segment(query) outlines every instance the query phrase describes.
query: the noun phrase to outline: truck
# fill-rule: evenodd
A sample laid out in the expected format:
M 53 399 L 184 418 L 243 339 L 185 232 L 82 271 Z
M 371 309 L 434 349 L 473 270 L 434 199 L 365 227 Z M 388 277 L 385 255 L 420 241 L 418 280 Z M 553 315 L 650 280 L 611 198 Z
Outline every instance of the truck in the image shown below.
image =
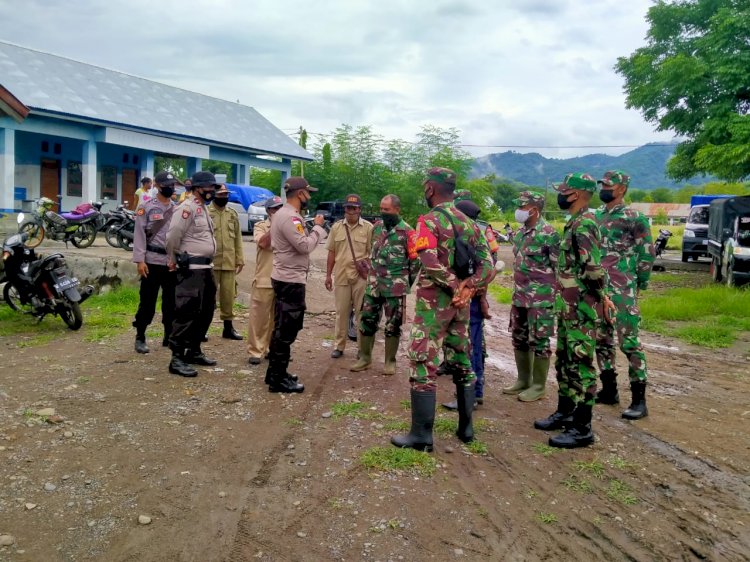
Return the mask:
M 345 204 L 345 200 L 336 200 L 332 201 L 324 201 L 317 204 L 314 215 L 323 215 L 326 221 L 325 227 L 328 231 L 332 225 L 337 221 L 344 218 L 345 214 L 344 208 Z M 363 203 L 361 218 L 374 223 L 376 220 L 380 220 L 379 210 L 374 209 L 372 205 Z
M 709 208 L 711 202 L 717 199 L 732 197 L 731 195 L 693 195 L 690 202 L 691 207 L 687 220 L 683 236 L 682 247 L 682 262 L 687 262 L 691 257 L 694 261 L 701 257 L 709 257 L 707 248 L 708 242 Z
M 713 280 L 718 283 L 725 279 L 728 286 L 739 286 L 750 280 L 750 196 L 736 196 L 714 200 L 710 203 L 707 250 L 711 259 L 710 272 Z

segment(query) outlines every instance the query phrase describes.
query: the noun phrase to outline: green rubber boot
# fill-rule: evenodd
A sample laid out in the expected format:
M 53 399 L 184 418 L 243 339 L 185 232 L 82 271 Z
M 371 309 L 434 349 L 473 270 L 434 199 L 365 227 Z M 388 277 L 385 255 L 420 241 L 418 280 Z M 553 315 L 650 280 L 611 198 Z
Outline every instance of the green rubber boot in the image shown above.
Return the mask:
M 529 388 L 531 381 L 531 375 L 533 360 L 533 351 L 526 351 L 514 350 L 515 360 L 518 373 L 517 381 L 510 387 L 505 388 L 501 391 L 505 394 L 515 395 Z
M 366 370 L 371 366 L 372 360 L 372 352 L 375 340 L 375 335 L 367 336 L 360 332 L 359 335 L 359 360 L 350 367 L 350 371 L 354 372 L 358 372 Z
M 386 375 L 395 375 L 396 371 L 396 356 L 398 351 L 400 338 L 398 337 L 391 336 L 385 338 L 385 352 L 383 374 Z
M 530 402 L 538 400 L 544 397 L 546 392 L 546 384 L 550 362 L 550 358 L 546 357 L 534 356 L 533 360 L 532 379 L 532 383 L 530 387 L 518 395 L 518 400 L 525 402 Z

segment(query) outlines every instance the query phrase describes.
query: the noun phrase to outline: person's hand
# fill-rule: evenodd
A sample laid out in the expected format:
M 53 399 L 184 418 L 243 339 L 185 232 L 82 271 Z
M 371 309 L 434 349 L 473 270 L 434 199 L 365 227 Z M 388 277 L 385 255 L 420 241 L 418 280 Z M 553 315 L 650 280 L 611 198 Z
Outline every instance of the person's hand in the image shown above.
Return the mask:
M 176 264 L 174 262 L 168 261 L 167 266 L 169 271 L 174 272 L 177 268 Z
M 464 280 L 460 282 L 458 287 L 454 293 L 454 296 L 452 300 L 452 305 L 457 308 L 462 308 L 468 304 L 472 297 L 475 291 L 473 288 L 467 287 L 467 282 L 468 281 Z
M 139 276 L 143 278 L 147 278 L 149 272 L 147 264 L 144 262 L 138 262 L 137 265 L 137 271 Z
M 616 308 L 608 296 L 604 296 L 602 302 L 603 313 L 604 319 L 606 323 L 612 325 L 614 322 L 614 317 L 616 312 Z
M 480 302 L 480 308 L 483 319 L 490 319 L 493 317 L 490 313 L 489 304 L 485 295 L 482 295 Z
M 239 275 L 243 269 L 244 268 L 244 264 L 240 264 L 236 266 L 236 274 Z
M 328 275 L 325 280 L 325 287 L 329 292 L 332 291 L 333 287 L 332 277 L 329 275 Z
M 264 250 L 269 248 L 271 244 L 271 235 L 270 230 L 269 232 L 265 233 L 258 241 L 257 245 L 262 249 L 264 249 Z
M 323 226 L 325 223 L 325 218 L 323 215 L 319 214 L 315 216 L 314 220 L 314 224 L 317 226 Z

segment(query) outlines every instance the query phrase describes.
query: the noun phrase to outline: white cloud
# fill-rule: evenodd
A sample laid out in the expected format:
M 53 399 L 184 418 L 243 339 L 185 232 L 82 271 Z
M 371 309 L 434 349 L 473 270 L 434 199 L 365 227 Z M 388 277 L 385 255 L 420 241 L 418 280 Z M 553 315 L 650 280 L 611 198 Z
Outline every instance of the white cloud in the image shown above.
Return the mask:
M 631 145 L 670 139 L 669 133 L 655 134 L 636 112 L 625 110 L 621 78 L 612 70 L 618 56 L 625 56 L 642 44 L 647 28 L 644 18 L 651 0 L 579 2 L 572 0 L 529 0 L 521 1 L 441 0 L 430 2 L 338 0 L 316 3 L 301 0 L 123 1 L 73 0 L 63 3 L 41 0 L 29 0 L 22 11 L 0 3 L 3 40 L 253 106 L 281 129 L 292 130 L 302 124 L 310 131 L 326 133 L 342 123 L 373 125 L 375 132 L 412 141 L 421 124 L 461 128 L 464 142 L 472 144 L 556 146 L 567 145 Z M 550 149 L 537 152 L 559 157 L 592 152 L 587 149 Z M 477 148 L 471 152 L 481 154 L 505 149 Z M 613 153 L 627 150 L 601 149 Z

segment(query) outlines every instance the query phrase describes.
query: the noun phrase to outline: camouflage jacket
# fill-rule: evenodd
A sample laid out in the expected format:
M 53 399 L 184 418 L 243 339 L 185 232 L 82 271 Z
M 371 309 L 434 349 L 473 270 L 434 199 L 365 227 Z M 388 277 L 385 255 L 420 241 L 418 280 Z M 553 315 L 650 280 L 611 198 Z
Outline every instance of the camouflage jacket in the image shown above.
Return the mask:
M 408 294 L 419 270 L 419 260 L 409 260 L 408 252 L 409 234 L 413 229 L 402 219 L 399 223 L 390 230 L 386 229 L 382 221 L 376 221 L 372 235 L 373 245 L 370 258 L 370 271 L 368 276 L 369 294 L 381 297 L 400 297 Z
M 515 236 L 513 240 L 514 265 L 513 272 L 514 290 L 512 300 L 514 306 L 526 308 L 554 307 L 557 282 L 556 273 L 559 253 L 560 237 L 554 228 L 541 217 L 534 227 L 522 227 Z
M 466 284 L 480 290 L 485 288 L 491 279 L 493 268 L 489 250 L 477 225 L 453 206 L 453 202 L 445 202 L 437 206 L 445 209 L 452 216 L 452 221 L 441 212 L 434 209 L 419 218 L 414 244 L 422 268 L 418 280 L 418 292 L 439 289 L 453 295 L 459 285 L 460 281 L 453 271 L 455 241 L 453 224 L 455 224 L 460 238 L 468 245 L 475 248 L 477 260 L 475 273 Z
M 605 205 L 598 209 L 595 214 L 601 233 L 602 265 L 608 274 L 608 291 L 613 292 L 631 292 L 637 289 L 646 289 L 655 257 L 650 226 L 645 216 L 641 213 L 622 204 L 608 210 Z
M 556 308 L 563 319 L 577 319 L 576 311 L 581 311 L 584 316 L 592 321 L 596 319 L 595 304 L 601 301 L 606 283 L 606 274 L 601 265 L 601 253 L 600 249 L 601 235 L 594 214 L 587 210 L 581 210 L 571 217 L 565 226 L 560 245 L 557 272 L 557 279 L 560 292 L 556 300 Z

